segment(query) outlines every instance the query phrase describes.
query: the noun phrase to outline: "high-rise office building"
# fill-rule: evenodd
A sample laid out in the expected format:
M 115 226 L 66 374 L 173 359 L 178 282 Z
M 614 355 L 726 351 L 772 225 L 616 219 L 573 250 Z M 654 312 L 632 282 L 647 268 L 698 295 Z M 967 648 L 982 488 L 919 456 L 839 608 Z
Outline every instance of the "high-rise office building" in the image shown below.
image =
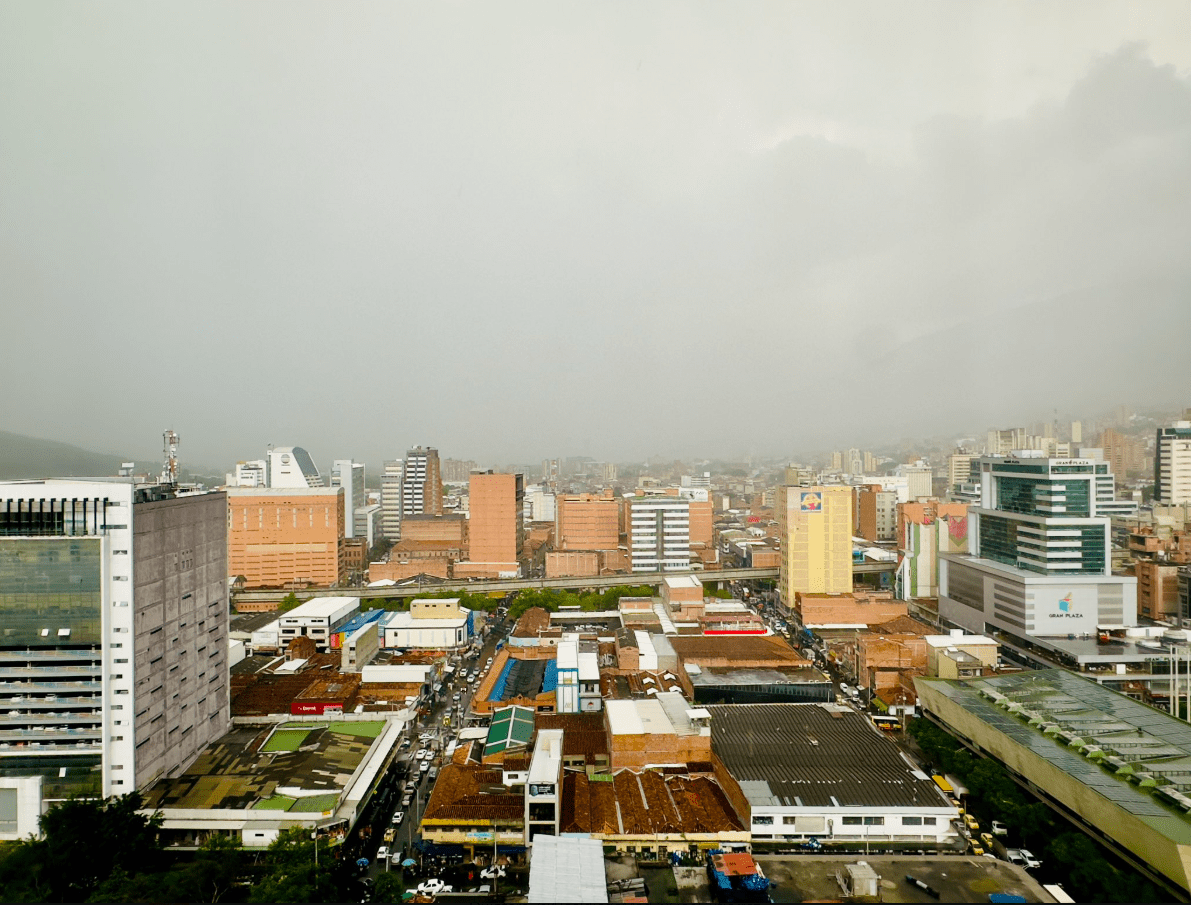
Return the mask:
M 477 462 L 470 460 L 444 459 L 441 464 L 443 481 L 454 483 L 467 482 L 472 471 L 478 470 Z
M 519 572 L 519 562 L 523 554 L 525 534 L 522 516 L 524 505 L 524 475 L 499 473 L 489 471 L 472 473 L 469 483 L 468 562 L 455 563 L 455 577 L 498 577 Z
M 650 572 L 683 571 L 690 569 L 690 500 L 680 497 L 664 495 L 630 497 L 628 519 L 628 540 L 631 568 L 633 573 Z
M 853 490 L 847 486 L 813 486 L 809 487 L 779 487 L 777 505 L 781 558 L 779 570 L 779 592 L 783 606 L 789 609 L 794 607 L 796 593 L 845 594 L 852 592 L 852 542 Z
M 135 484 L 132 479 L 4 482 L 0 488 L 0 666 L 9 678 L 0 682 L 0 709 L 6 714 L 0 733 L 0 839 L 13 840 L 38 832 L 38 818 L 49 805 L 73 797 L 118 795 L 147 787 L 159 777 L 188 763 L 203 747 L 230 728 L 228 676 L 227 504 L 223 492 L 179 493 L 173 485 Z
M 408 451 L 404 465 L 401 493 L 401 515 L 443 515 L 443 505 L 441 470 L 438 452 L 435 448 L 417 447 Z
M 1092 633 L 1101 625 L 1134 625 L 1136 621 L 1136 578 L 1112 575 L 1110 525 L 1112 478 L 1107 462 L 1085 458 L 1046 458 L 1039 453 L 1022 451 L 1018 456 L 986 457 L 979 459 L 980 503 L 969 508 L 968 554 L 942 554 L 940 565 L 940 616 L 973 631 L 983 631 L 987 624 L 1019 637 Z
M 931 466 L 920 462 L 914 465 L 901 466 L 900 472 L 908 479 L 908 491 L 909 499 L 928 498 L 933 495 L 933 470 Z
M 324 486 L 323 480 L 312 459 L 305 449 L 298 447 L 270 447 L 266 459 L 268 476 L 268 486 L 272 488 L 287 488 L 320 487 Z
M 898 498 L 896 491 L 884 490 L 878 484 L 861 485 L 855 488 L 856 499 L 855 524 L 857 535 L 873 543 L 892 541 L 896 536 L 896 529 Z
M 986 449 L 986 455 L 1001 456 L 1009 455 L 1012 451 L 1027 448 L 1027 431 L 1023 428 L 1012 428 L 1001 430 L 991 430 L 987 432 Z
M 1155 482 L 1155 502 L 1167 505 L 1180 505 L 1191 503 L 1191 421 L 1178 421 L 1170 426 L 1159 428 L 1156 437 L 1154 478 Z
M 383 464 L 381 480 L 382 534 L 388 541 L 395 542 L 400 539 L 402 478 L 403 474 L 403 460 L 386 460 Z
M 340 487 L 344 488 L 345 522 L 345 538 L 351 538 L 362 535 L 366 531 L 364 521 L 367 516 L 363 513 L 356 514 L 366 505 L 365 478 L 365 466 L 348 459 L 333 460 L 330 482 L 331 488 Z
M 954 490 L 957 486 L 970 483 L 972 479 L 972 464 L 979 459 L 979 455 L 962 452 L 958 452 L 948 456 L 948 491 Z

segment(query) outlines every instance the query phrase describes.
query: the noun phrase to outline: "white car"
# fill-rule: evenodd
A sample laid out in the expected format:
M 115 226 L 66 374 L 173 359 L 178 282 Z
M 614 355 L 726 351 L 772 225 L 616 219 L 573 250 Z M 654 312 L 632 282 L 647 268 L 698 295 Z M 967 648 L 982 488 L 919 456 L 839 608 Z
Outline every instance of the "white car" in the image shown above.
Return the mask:
M 423 748 L 418 750 L 414 756 L 414 760 L 421 761 L 429 756 L 429 751 Z
M 404 811 L 397 811 L 393 816 L 391 822 L 393 826 L 399 826 L 403 822 L 404 816 Z
M 383 845 L 377 851 L 376 857 L 377 863 L 388 859 L 390 853 L 387 845 Z
M 481 870 L 480 874 L 482 879 L 488 879 L 503 878 L 507 875 L 504 866 L 495 865 Z
M 416 892 L 420 895 L 427 895 L 432 896 L 446 892 L 453 892 L 453 887 L 438 878 L 433 878 L 423 882 L 417 887 Z
M 991 824 L 991 831 L 994 836 L 1008 835 L 1008 829 L 1004 824 L 995 820 Z

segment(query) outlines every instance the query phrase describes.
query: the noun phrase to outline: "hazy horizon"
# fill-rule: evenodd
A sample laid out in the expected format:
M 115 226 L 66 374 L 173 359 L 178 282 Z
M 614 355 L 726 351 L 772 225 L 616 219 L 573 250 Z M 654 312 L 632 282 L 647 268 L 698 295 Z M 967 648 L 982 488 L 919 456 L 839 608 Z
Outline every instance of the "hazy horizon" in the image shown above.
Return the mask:
M 0 429 L 106 452 L 155 456 L 165 427 L 181 434 L 181 460 L 210 468 L 262 456 L 268 444 L 304 446 L 326 472 L 333 457 L 378 463 L 421 443 L 484 465 L 586 454 L 598 459 L 779 457 L 834 447 L 866 447 L 1105 412 L 1119 404 L 1175 410 L 1191 404 L 1191 259 L 1191 8 L 1182 2 L 1041 3 L 497 4 L 78 5 L 43 3 L 0 6 L 0 266 L 6 288 Z

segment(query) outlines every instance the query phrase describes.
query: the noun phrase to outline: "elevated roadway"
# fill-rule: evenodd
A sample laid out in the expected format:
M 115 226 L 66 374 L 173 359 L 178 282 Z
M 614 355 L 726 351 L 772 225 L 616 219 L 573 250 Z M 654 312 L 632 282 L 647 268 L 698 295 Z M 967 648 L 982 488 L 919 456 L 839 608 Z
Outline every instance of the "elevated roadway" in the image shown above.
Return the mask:
M 625 586 L 658 585 L 667 577 L 690 575 L 698 577 L 705 583 L 720 583 L 728 581 L 777 580 L 778 568 L 737 568 L 703 571 L 621 574 L 592 577 L 537 578 L 478 580 L 448 580 L 438 584 L 429 582 L 378 588 L 332 588 L 304 589 L 292 591 L 301 599 L 330 596 L 346 596 L 387 599 L 411 597 L 444 591 L 464 591 L 470 593 L 503 593 L 531 589 L 600 589 Z M 233 603 L 265 603 L 280 600 L 291 592 L 287 590 L 244 590 L 233 595 Z M 866 562 L 853 565 L 853 575 L 892 573 L 897 568 L 895 563 Z

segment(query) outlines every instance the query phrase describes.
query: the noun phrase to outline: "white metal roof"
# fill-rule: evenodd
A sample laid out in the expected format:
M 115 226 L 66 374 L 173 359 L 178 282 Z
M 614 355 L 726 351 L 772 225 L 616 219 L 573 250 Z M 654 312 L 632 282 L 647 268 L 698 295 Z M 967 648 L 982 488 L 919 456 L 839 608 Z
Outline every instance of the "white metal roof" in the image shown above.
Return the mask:
M 607 700 L 604 705 L 608 715 L 610 730 L 613 735 L 632 735 L 645 733 L 645 728 L 639 716 L 634 702 L 630 700 Z
M 559 729 L 539 730 L 527 777 L 529 783 L 557 783 L 561 767 L 563 730 Z
M 586 835 L 537 835 L 534 840 L 530 868 L 528 899 L 529 903 L 605 903 L 609 901 L 602 846 L 601 842 Z
M 333 616 L 346 606 L 353 605 L 358 609 L 360 602 L 360 597 L 340 596 L 333 596 L 329 597 L 316 597 L 281 615 L 281 620 L 288 620 L 304 618 L 325 618 Z

